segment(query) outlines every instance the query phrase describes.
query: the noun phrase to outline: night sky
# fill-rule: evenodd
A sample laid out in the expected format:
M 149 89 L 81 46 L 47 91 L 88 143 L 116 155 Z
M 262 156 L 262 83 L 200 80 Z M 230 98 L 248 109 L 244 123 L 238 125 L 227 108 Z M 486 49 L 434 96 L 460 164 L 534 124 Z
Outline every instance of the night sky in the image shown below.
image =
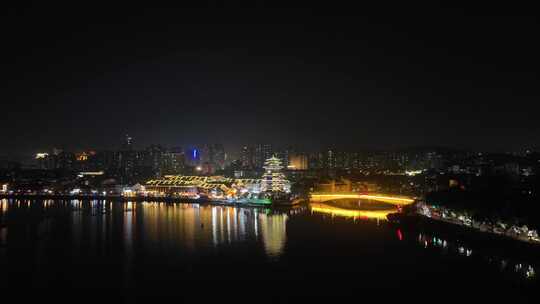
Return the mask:
M 263 142 L 312 148 L 331 144 L 352 148 L 388 148 L 432 145 L 500 151 L 537 148 L 540 141 L 540 123 L 538 119 L 540 52 L 538 45 L 539 21 L 532 8 L 492 7 L 448 7 L 441 4 L 401 6 L 385 3 L 380 6 L 273 8 L 263 3 L 251 8 L 225 7 L 215 4 L 205 8 L 154 8 L 98 6 L 90 1 L 85 8 L 78 2 L 77 6 L 52 6 L 48 4 L 6 8 L 1 11 L 2 111 L 2 143 L 0 153 L 31 153 L 55 147 L 70 149 L 118 147 L 126 133 L 134 137 L 138 148 L 153 143 L 175 146 L 191 143 L 220 142 L 230 148 L 245 143 Z

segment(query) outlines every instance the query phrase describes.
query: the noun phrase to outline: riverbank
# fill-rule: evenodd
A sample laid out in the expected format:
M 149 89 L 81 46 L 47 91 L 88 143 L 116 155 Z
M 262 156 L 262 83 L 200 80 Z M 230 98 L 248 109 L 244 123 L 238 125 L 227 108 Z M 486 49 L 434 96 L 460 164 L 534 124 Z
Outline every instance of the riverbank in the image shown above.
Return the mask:
M 484 233 L 492 234 L 510 238 L 525 242 L 531 242 L 540 244 L 540 238 L 537 230 L 531 229 L 525 225 L 520 226 L 499 220 L 497 221 L 488 221 L 490 220 L 479 221 L 474 219 L 471 214 L 465 211 L 460 212 L 446 207 L 432 205 L 424 203 L 421 203 L 416 206 L 415 212 L 421 216 L 435 220 L 455 225 L 467 227 Z
M 537 256 L 537 250 L 540 249 L 540 242 L 528 239 L 516 238 L 509 235 L 499 234 L 483 231 L 474 227 L 461 224 L 439 218 L 428 217 L 420 213 L 394 214 L 388 216 L 389 222 L 405 228 L 419 231 L 425 233 L 435 233 L 446 238 L 452 238 L 464 243 L 475 244 L 493 250 L 502 254 L 506 251 L 510 251 L 526 257 Z
M 251 207 L 292 207 L 301 204 L 304 200 L 294 200 L 289 202 L 279 201 L 281 202 L 261 203 L 245 201 L 241 202 L 235 202 L 220 200 L 211 200 L 207 198 L 167 197 L 145 196 L 132 196 L 110 195 L 46 195 L 42 194 L 34 195 L 24 195 L 0 194 L 0 199 L 16 199 L 33 200 L 37 199 L 44 200 L 54 199 L 63 200 L 103 200 L 119 202 L 148 202 L 146 201 L 169 203 L 191 203 L 206 204 Z
M 489 260 L 496 261 L 496 260 L 509 262 L 514 261 L 516 265 L 522 263 L 532 265 L 536 268 L 540 264 L 540 260 L 538 254 L 540 247 L 539 243 L 519 241 L 513 238 L 490 233 L 486 233 L 472 228 L 432 219 L 421 216 L 416 216 L 417 219 L 415 225 L 407 225 L 401 226 L 403 235 L 409 235 L 414 238 L 416 242 L 422 242 L 424 247 L 437 246 L 444 250 L 448 250 L 447 246 L 452 242 L 454 249 L 460 249 L 462 254 L 484 255 Z

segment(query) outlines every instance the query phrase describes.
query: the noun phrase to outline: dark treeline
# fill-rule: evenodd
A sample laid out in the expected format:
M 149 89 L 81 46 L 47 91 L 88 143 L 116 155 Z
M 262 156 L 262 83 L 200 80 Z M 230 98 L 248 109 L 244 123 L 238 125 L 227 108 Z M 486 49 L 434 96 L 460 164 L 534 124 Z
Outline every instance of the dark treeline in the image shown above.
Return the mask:
M 472 179 L 469 187 L 465 189 L 459 187 L 455 187 L 445 190 L 430 193 L 426 195 L 426 201 L 430 204 L 438 205 L 460 211 L 464 211 L 472 215 L 474 219 L 484 221 L 494 222 L 500 220 L 513 224 L 522 225 L 538 228 L 540 227 L 540 199 L 538 195 L 538 190 L 540 190 L 540 178 L 537 176 L 531 176 L 525 181 L 518 181 L 508 176 L 501 175 L 499 176 L 488 176 L 476 177 Z

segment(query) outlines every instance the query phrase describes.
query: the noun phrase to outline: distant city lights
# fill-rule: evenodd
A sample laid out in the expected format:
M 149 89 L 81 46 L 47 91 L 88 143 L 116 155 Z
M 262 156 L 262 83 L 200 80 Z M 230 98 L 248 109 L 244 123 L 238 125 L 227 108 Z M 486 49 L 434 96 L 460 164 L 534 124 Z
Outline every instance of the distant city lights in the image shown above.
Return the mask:
M 48 157 L 50 155 L 47 153 L 37 153 L 35 157 L 35 159 L 44 159 Z
M 413 176 L 418 175 L 423 173 L 423 170 L 413 170 L 409 171 L 405 171 L 405 174 L 408 176 Z

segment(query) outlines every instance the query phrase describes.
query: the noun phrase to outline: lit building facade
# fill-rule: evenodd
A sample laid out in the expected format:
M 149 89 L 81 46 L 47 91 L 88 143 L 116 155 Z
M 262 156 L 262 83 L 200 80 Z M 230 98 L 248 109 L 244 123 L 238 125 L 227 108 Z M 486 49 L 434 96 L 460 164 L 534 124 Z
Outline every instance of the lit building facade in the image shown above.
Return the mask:
M 261 183 L 261 179 L 238 179 L 228 178 L 221 176 L 195 176 L 167 175 L 162 178 L 150 180 L 145 183 L 145 187 L 148 192 L 154 195 L 165 195 L 182 196 L 196 198 L 203 196 L 213 199 L 228 199 L 239 198 L 243 196 L 256 195 L 260 193 Z
M 287 168 L 293 170 L 307 170 L 308 168 L 308 156 L 304 154 L 293 154 L 289 156 L 289 164 Z
M 149 180 L 144 185 L 148 195 L 154 196 L 163 196 L 182 197 L 198 199 L 202 197 L 212 200 L 223 200 L 237 202 L 242 202 L 260 204 L 268 204 L 272 203 L 271 199 L 282 199 L 290 193 L 291 184 L 285 177 L 281 170 L 283 168 L 280 161 L 277 157 L 271 157 L 265 161 L 265 172 L 261 179 L 235 178 L 228 178 L 221 176 L 197 176 L 167 175 L 162 178 Z
M 266 160 L 264 166 L 265 172 L 262 177 L 261 186 L 261 192 L 279 192 L 290 193 L 290 183 L 285 176 L 281 171 L 283 167 L 279 158 L 273 156 Z
M 254 166 L 257 168 L 261 168 L 265 165 L 265 161 L 270 158 L 272 157 L 273 153 L 272 145 L 268 144 L 258 144 L 255 148 L 254 162 Z

